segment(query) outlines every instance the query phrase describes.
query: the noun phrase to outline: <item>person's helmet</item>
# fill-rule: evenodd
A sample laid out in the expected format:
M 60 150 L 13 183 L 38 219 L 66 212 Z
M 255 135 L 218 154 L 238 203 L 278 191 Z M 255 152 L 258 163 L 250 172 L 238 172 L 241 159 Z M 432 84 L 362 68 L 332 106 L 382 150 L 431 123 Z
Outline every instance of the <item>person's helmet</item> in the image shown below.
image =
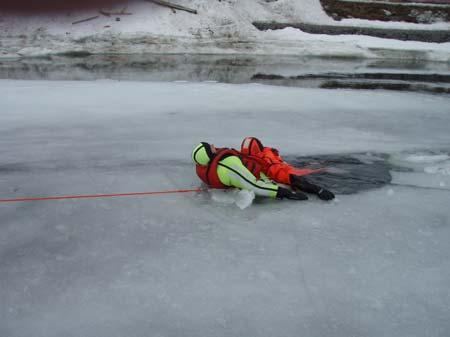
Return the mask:
M 206 165 L 214 158 L 214 154 L 209 143 L 203 142 L 202 142 L 194 148 L 192 152 L 192 160 L 197 164 L 202 165 Z

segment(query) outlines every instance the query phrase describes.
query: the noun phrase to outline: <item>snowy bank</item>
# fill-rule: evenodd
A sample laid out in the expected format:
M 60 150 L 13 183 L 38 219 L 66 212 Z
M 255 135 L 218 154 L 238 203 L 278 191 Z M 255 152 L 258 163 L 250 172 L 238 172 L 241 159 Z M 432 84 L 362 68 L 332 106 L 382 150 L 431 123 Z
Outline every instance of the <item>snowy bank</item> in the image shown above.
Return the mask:
M 35 16 L 23 16 L 3 14 L 0 18 L 0 57 L 9 58 L 31 57 L 78 52 L 95 54 L 108 53 L 185 53 L 218 54 L 303 55 L 372 58 L 403 58 L 422 59 L 446 62 L 450 60 L 450 43 L 433 43 L 407 42 L 362 36 L 335 36 L 307 34 L 297 29 L 261 32 L 252 25 L 254 21 L 300 22 L 329 25 L 360 25 L 366 27 L 393 29 L 438 30 L 449 29 L 450 25 L 446 23 L 438 23 L 430 25 L 403 23 L 375 22 L 349 19 L 338 22 L 333 20 L 325 14 L 318 0 L 259 2 L 254 0 L 205 2 L 200 0 L 194 0 L 186 4 L 198 11 L 197 15 L 182 11 L 177 11 L 146 2 L 129 2 L 125 8 L 107 9 L 115 12 L 124 10 L 132 15 L 102 15 L 96 10 Z M 91 21 L 76 23 L 81 20 L 94 17 Z

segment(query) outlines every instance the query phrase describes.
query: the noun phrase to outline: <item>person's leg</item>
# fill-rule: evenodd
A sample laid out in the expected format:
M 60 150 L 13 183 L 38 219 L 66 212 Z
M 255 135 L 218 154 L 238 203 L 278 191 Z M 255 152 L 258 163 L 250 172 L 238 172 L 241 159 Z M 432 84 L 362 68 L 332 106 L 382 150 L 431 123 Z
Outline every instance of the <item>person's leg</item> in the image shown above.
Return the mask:
M 261 179 L 258 180 L 243 164 L 241 160 L 236 156 L 229 156 L 219 162 L 217 171 L 220 179 L 223 184 L 241 189 L 253 191 L 255 195 L 282 199 L 284 198 L 296 200 L 306 200 L 308 199 L 306 195 L 300 192 L 296 193 L 277 185 L 270 181 L 265 181 Z

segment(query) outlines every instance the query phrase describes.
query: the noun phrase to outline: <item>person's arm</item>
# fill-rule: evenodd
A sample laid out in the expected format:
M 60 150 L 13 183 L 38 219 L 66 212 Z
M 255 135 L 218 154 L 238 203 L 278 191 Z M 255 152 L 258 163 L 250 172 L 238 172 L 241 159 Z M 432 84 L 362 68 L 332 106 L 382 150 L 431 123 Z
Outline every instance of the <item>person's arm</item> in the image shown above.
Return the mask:
M 293 189 L 299 190 L 304 192 L 316 194 L 320 199 L 325 200 L 331 200 L 335 198 L 334 194 L 330 191 L 313 183 L 304 177 L 291 174 L 290 177 L 291 185 Z

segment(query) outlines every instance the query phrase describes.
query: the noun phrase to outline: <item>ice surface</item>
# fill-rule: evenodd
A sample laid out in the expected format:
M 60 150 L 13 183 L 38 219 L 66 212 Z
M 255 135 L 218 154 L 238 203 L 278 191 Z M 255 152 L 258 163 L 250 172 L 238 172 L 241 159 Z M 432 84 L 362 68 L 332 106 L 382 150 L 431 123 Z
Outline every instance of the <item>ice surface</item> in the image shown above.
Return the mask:
M 246 209 L 214 200 L 206 193 L 90 200 L 0 204 L 0 336 L 17 337 L 88 336 L 346 336 L 449 336 L 450 299 L 450 194 L 449 190 L 409 186 L 419 176 L 427 187 L 435 176 L 449 187 L 448 175 L 426 173 L 423 168 L 445 164 L 446 158 L 427 162 L 401 160 L 392 172 L 395 182 L 407 181 L 408 186 L 393 185 L 349 195 L 338 195 L 339 202 L 325 203 L 312 196 L 307 202 L 256 200 Z M 191 147 L 203 139 L 219 145 L 238 146 L 243 136 L 256 135 L 288 156 L 358 153 L 368 163 L 379 160 L 373 153 L 385 153 L 399 157 L 450 154 L 450 98 L 446 95 L 273 87 L 253 84 L 188 83 L 4 81 L 0 81 L 0 189 L 2 197 L 143 191 L 199 187 L 190 158 Z

